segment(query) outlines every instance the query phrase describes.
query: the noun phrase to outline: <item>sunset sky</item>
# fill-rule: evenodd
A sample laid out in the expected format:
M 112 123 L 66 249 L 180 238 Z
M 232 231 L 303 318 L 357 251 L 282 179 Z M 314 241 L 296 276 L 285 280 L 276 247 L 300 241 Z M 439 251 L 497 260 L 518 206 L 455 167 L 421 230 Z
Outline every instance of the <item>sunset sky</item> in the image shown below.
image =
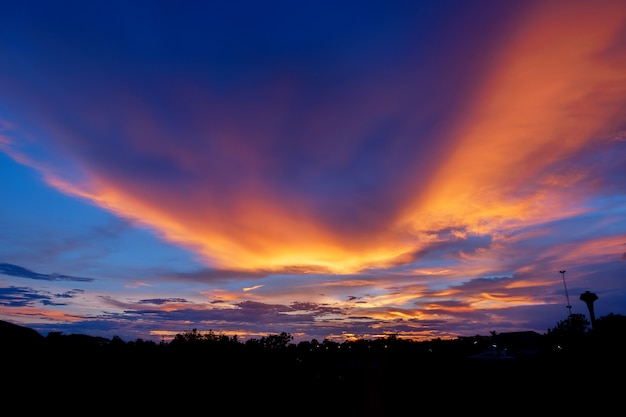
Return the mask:
M 579 296 L 585 291 L 596 292 L 595 315 L 626 314 L 626 2 L 622 1 L 156 1 L 23 1 L 0 3 L 0 319 L 33 328 L 45 335 L 50 331 L 160 341 L 193 329 L 249 339 L 287 331 L 295 340 L 375 338 L 392 334 L 416 340 L 532 330 L 542 334 L 572 313 L 590 314 Z

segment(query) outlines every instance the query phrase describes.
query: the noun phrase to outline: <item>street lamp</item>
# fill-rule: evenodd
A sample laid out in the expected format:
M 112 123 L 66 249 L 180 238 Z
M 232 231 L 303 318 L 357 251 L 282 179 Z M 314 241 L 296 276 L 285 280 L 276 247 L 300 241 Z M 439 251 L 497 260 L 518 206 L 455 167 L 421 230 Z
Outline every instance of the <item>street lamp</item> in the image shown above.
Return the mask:
M 566 296 L 567 304 L 566 308 L 567 307 L 569 311 L 569 315 L 571 315 L 571 309 L 572 307 L 570 303 L 565 278 L 565 270 L 560 270 L 559 272 L 560 274 L 561 272 Z

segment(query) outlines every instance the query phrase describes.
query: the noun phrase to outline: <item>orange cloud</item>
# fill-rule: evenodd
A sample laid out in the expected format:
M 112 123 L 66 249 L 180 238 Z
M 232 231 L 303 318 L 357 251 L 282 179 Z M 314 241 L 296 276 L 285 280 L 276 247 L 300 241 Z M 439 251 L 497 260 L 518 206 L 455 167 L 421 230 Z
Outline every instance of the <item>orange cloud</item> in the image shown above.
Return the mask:
M 121 123 L 123 132 L 132 139 L 124 150 L 146 152 L 147 163 L 137 167 L 137 173 L 86 164 L 86 180 L 80 184 L 71 183 L 49 173 L 46 180 L 58 189 L 87 199 L 119 215 L 144 224 L 166 240 L 193 250 L 211 266 L 228 269 L 279 271 L 296 268 L 300 271 L 350 273 L 369 268 L 384 268 L 412 261 L 413 254 L 438 241 L 436 230 L 451 228 L 460 239 L 469 233 L 482 235 L 502 233 L 513 227 L 554 219 L 576 212 L 569 189 L 588 175 L 584 168 L 556 173 L 551 167 L 576 152 L 595 146 L 597 139 L 618 128 L 616 122 L 626 103 L 626 75 L 622 50 L 615 42 L 624 29 L 626 10 L 619 2 L 571 2 L 564 4 L 544 2 L 522 19 L 513 34 L 503 38 L 475 93 L 475 99 L 456 118 L 445 137 L 433 137 L 451 145 L 437 169 L 387 185 L 371 199 L 351 194 L 348 202 L 339 195 L 328 204 L 316 207 L 316 196 L 305 189 L 286 192 L 271 182 L 278 151 L 291 144 L 274 139 L 288 124 L 298 87 L 297 83 L 278 83 L 276 101 L 260 107 L 257 102 L 269 92 L 262 89 L 254 98 L 233 97 L 217 105 L 221 98 L 178 91 L 184 100 L 191 98 L 191 111 L 182 122 L 198 129 L 183 130 L 180 135 L 212 136 L 207 142 L 189 144 L 189 149 L 167 136 L 166 125 L 160 125 L 149 107 L 127 96 L 120 101 L 123 114 L 133 114 Z M 373 124 L 366 116 L 376 111 L 383 120 L 402 107 L 403 99 L 391 99 L 388 92 L 373 91 L 370 97 L 358 92 L 354 110 L 362 119 L 343 120 L 333 111 L 339 107 L 330 96 L 318 103 L 324 105 L 296 119 L 319 136 L 307 135 L 299 150 L 316 163 L 326 157 L 326 169 L 338 170 L 348 162 Z M 142 171 L 163 160 L 177 169 L 171 173 L 194 181 L 146 180 Z M 395 147 L 390 155 L 397 156 L 405 141 L 412 141 L 418 133 L 405 131 L 390 139 Z M 109 126 L 94 113 L 87 120 L 104 129 Z M 341 219 L 361 226 L 341 230 Z M 379 165 L 392 171 L 394 157 Z M 306 172 L 312 182 L 324 172 Z M 251 114 L 244 124 L 234 115 Z M 326 141 L 322 147 L 311 140 L 320 136 Z M 329 221 L 329 211 L 342 215 Z M 390 105 L 384 109 L 372 97 Z M 378 207 L 380 200 L 393 207 Z
M 36 322 L 40 322 L 44 323 L 49 322 L 79 322 L 85 319 L 83 317 L 77 316 L 67 312 L 68 311 L 57 311 L 57 310 L 25 306 L 16 307 L 4 306 L 0 306 L 0 317 L 10 317 L 12 322 Z
M 623 49 L 616 49 L 614 44 L 624 29 L 626 10 L 620 2 L 568 2 L 567 6 L 554 2 L 544 2 L 522 23 L 516 35 L 502 44 L 500 53 L 487 77 L 488 81 L 467 110 L 467 115 L 453 128 L 454 144 L 445 162 L 433 176 L 427 191 L 422 195 L 415 195 L 413 203 L 399 222 L 411 224 L 416 231 L 447 226 L 464 226 L 478 235 L 506 229 L 508 223 L 527 224 L 567 215 L 573 199 L 567 188 L 586 175 L 585 169 L 567 172 L 567 178 L 558 180 L 548 167 L 572 153 L 593 145 L 609 131 L 617 129 L 616 117 L 622 114 L 626 98 L 626 73 L 623 69 Z

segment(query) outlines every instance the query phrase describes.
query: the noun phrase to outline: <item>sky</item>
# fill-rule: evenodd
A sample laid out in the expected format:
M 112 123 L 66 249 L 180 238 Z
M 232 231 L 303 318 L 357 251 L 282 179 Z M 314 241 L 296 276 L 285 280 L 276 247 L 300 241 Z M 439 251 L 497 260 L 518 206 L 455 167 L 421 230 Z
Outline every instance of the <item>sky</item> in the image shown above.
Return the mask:
M 297 341 L 372 339 L 392 335 L 418 341 L 519 331 L 547 332 L 571 314 L 591 314 L 579 295 L 588 290 L 596 294 L 595 317 L 626 313 L 626 4 L 622 1 L 453 1 L 116 1 L 21 1 L 0 3 L 0 319 L 33 328 L 45 336 L 50 332 L 161 341 L 193 329 L 246 339 L 287 332 Z

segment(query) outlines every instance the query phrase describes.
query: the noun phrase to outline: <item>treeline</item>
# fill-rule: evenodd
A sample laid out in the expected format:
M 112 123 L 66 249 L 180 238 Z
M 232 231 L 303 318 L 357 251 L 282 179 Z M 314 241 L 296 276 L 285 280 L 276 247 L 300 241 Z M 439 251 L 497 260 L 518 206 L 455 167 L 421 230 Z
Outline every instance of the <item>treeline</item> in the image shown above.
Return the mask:
M 45 337 L 30 329 L 0 321 L 0 331 L 3 347 L 16 353 L 31 354 L 73 355 L 79 353 L 86 355 L 107 354 L 112 356 L 125 355 L 174 355 L 182 358 L 199 355 L 241 358 L 246 355 L 284 356 L 296 362 L 301 363 L 321 355 L 341 361 L 347 361 L 356 366 L 362 361 L 371 361 L 374 366 L 382 366 L 386 363 L 407 356 L 413 358 L 443 359 L 447 360 L 464 359 L 483 352 L 498 349 L 509 358 L 527 355 L 570 355 L 603 352 L 621 351 L 619 344 L 626 334 L 626 316 L 612 314 L 596 319 L 592 326 L 583 314 L 572 314 L 566 319 L 559 322 L 545 333 L 529 340 L 519 338 L 535 332 L 516 332 L 505 334 L 493 332 L 489 335 L 479 335 L 446 340 L 438 338 L 426 341 L 415 341 L 402 338 L 395 334 L 375 339 L 358 339 L 340 343 L 329 340 L 319 341 L 315 339 L 293 343 L 293 336 L 285 332 L 240 341 L 238 337 L 215 333 L 211 330 L 202 332 L 195 328 L 177 335 L 170 341 L 157 342 L 140 339 L 126 342 L 116 335 L 111 339 L 80 334 L 65 335 L 60 332 L 51 332 Z
M 53 332 L 44 337 L 33 330 L 0 321 L 4 362 L 5 399 L 30 393 L 37 387 L 37 395 L 52 401 L 70 397 L 98 407 L 100 413 L 119 413 L 122 408 L 128 412 L 164 414 L 185 411 L 240 415 L 269 409 L 282 414 L 296 410 L 302 415 L 394 416 L 405 412 L 408 405 L 425 404 L 436 399 L 447 412 L 466 412 L 468 403 L 452 400 L 460 395 L 485 403 L 494 398 L 519 404 L 521 410 L 543 400 L 554 402 L 554 397 L 566 394 L 560 390 L 571 381 L 584 382 L 584 398 L 598 401 L 595 406 L 599 412 L 612 397 L 607 396 L 615 386 L 597 380 L 598 375 L 623 373 L 626 369 L 622 345 L 626 331 L 626 316 L 612 314 L 598 319 L 592 327 L 583 315 L 573 314 L 543 334 L 532 332 L 495 333 L 447 340 L 411 341 L 393 334 L 373 340 L 356 340 L 339 343 L 328 340 L 293 343 L 293 337 L 285 332 L 244 341 L 211 331 L 203 332 L 193 329 L 175 336 L 171 341 L 158 343 L 141 339 L 125 342 L 120 337 L 106 338 Z M 571 408 L 560 406 L 561 411 L 580 411 L 572 402 Z

